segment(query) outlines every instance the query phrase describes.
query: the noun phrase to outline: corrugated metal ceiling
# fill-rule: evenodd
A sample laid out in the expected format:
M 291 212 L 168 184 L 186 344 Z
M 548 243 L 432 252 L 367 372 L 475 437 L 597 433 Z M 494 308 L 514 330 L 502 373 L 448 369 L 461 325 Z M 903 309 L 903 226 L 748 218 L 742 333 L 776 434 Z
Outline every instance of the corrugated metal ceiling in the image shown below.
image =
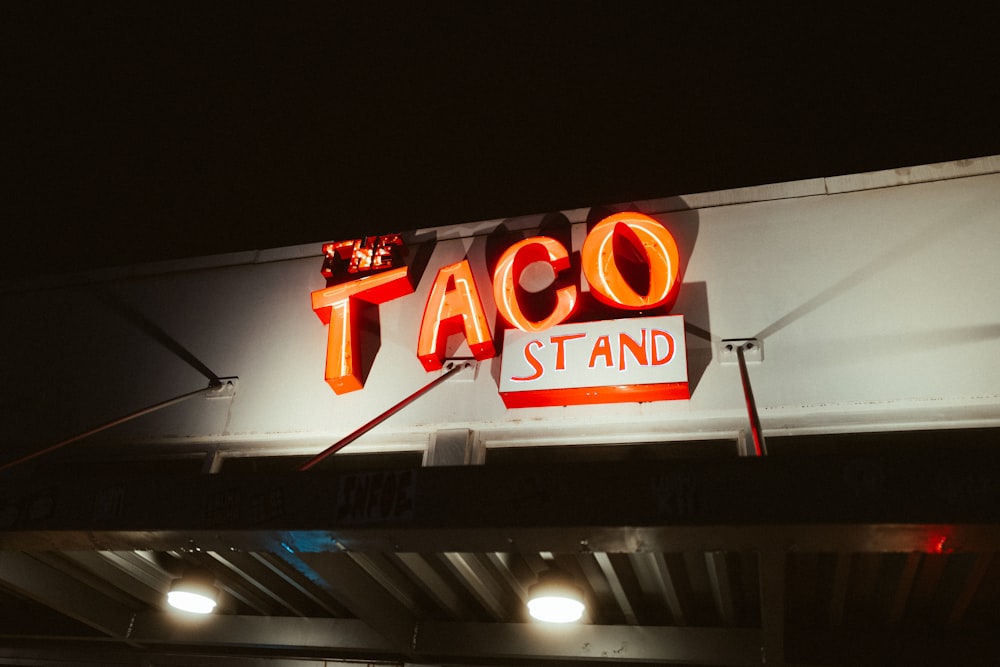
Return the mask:
M 946 532 L 939 541 L 905 537 L 916 548 L 900 551 L 901 537 L 877 537 L 895 530 L 883 521 L 861 521 L 842 548 L 836 548 L 836 529 L 821 539 L 822 524 L 801 530 L 783 518 L 774 529 L 741 527 L 739 511 L 732 524 L 711 522 L 686 543 L 720 547 L 664 549 L 643 539 L 654 527 L 633 534 L 626 524 L 617 526 L 613 538 L 596 534 L 591 544 L 575 539 L 587 517 L 568 517 L 540 532 L 514 525 L 509 549 L 472 549 L 490 538 L 487 531 L 465 531 L 447 515 L 414 538 L 380 527 L 365 545 L 386 544 L 387 535 L 402 542 L 401 548 L 352 547 L 350 529 L 340 546 L 308 551 L 283 543 L 272 549 L 203 547 L 197 538 L 180 548 L 145 549 L 146 543 L 186 544 L 169 526 L 149 526 L 135 535 L 135 548 L 67 548 L 68 541 L 49 533 L 52 549 L 26 548 L 20 537 L 27 513 L 45 510 L 29 503 L 0 536 L 0 665 L 96 664 L 163 665 L 193 664 L 315 665 L 351 661 L 447 664 L 571 664 L 587 662 L 698 664 L 921 664 L 954 655 L 965 664 L 993 664 L 999 644 L 994 639 L 1000 618 L 1000 532 L 981 522 L 969 528 L 967 543 Z M 584 590 L 588 611 L 582 625 L 558 632 L 531 623 L 525 612 L 526 592 L 541 572 L 554 567 L 572 575 Z M 175 622 L 163 599 L 172 579 L 191 565 L 211 570 L 223 594 L 218 614 L 200 624 Z M 605 467 L 612 494 L 643 494 L 614 482 L 619 458 L 632 468 L 651 455 L 669 470 L 693 465 L 690 457 L 622 449 L 590 451 L 589 480 L 600 480 Z M 933 443 L 947 437 L 955 458 L 976 457 L 997 434 L 988 431 L 861 436 L 867 452 L 878 439 L 886 452 L 902 441 Z M 558 452 L 500 451 L 484 468 L 495 468 L 499 477 L 559 458 Z M 830 437 L 771 443 L 774 461 L 797 459 L 788 453 L 837 449 L 837 442 Z M 981 478 L 964 480 L 958 503 L 994 498 L 992 469 Z M 282 468 L 293 461 L 242 459 L 213 478 L 237 480 L 251 470 Z M 701 463 L 731 460 L 734 445 L 708 445 Z M 336 463 L 362 475 L 374 459 L 347 456 Z M 852 463 L 852 440 L 840 437 L 841 460 Z M 577 548 L 546 551 L 519 546 L 548 542 L 559 548 L 572 543 Z M 100 543 L 98 532 L 74 537 Z M 57 466 L 35 472 L 50 480 Z M 412 544 L 441 544 L 441 548 L 411 549 Z M 484 506 L 484 522 L 490 523 L 493 509 Z M 328 480 L 303 475 L 303 484 Z M 761 548 L 737 548 L 759 539 Z M 471 494 L 457 503 L 482 501 Z M 413 456 L 394 462 L 406 468 Z M 248 544 L 271 530 L 263 527 Z M 793 487 L 787 501 L 798 501 Z

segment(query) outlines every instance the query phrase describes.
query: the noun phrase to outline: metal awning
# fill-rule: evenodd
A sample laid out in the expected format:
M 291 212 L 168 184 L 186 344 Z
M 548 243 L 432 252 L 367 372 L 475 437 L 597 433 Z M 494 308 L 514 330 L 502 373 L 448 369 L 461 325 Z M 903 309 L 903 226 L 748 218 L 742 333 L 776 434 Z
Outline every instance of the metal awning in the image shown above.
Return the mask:
M 736 665 L 917 663 L 934 658 L 985 665 L 1000 652 L 995 630 L 1000 614 L 1000 493 L 998 456 L 987 448 L 996 433 L 984 431 L 949 449 L 945 431 L 936 450 L 899 455 L 877 454 L 777 455 L 761 459 L 725 458 L 483 465 L 460 467 L 317 470 L 311 472 L 100 475 L 36 475 L 7 483 L 0 497 L 0 664 L 313 665 L 350 661 L 434 664 L 569 664 L 588 662 Z M 554 629 L 530 622 L 524 611 L 525 593 L 540 572 L 556 567 L 573 575 L 585 592 L 589 610 L 582 624 Z M 223 594 L 219 612 L 197 623 L 179 623 L 162 601 L 169 583 L 185 565 L 211 569 Z

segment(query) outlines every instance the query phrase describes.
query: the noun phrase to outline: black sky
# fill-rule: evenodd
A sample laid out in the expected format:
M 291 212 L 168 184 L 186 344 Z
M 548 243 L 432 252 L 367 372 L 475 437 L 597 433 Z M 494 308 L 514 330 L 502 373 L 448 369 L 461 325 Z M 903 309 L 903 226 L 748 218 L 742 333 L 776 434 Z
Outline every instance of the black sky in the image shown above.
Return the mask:
M 0 276 L 8 277 L 328 240 L 377 233 L 1000 153 L 996 116 L 997 39 L 988 16 L 938 8 L 922 13 L 909 4 L 881 10 L 840 4 L 725 4 L 711 12 L 679 10 L 673 3 L 494 2 L 386 3 L 374 9 L 337 4 L 270 3 L 253 9 L 244 3 L 28 3 L 5 6 L 6 192 L 1 213 L 7 223 Z

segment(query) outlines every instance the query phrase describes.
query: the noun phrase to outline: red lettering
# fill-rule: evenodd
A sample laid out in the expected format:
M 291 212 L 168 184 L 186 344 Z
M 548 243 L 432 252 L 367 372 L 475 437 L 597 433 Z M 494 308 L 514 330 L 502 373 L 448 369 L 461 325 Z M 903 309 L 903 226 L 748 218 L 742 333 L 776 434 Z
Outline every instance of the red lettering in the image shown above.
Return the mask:
M 675 343 L 673 337 L 665 331 L 655 329 L 651 331 L 652 365 L 662 365 L 667 363 L 673 358 L 675 347 Z M 657 338 L 661 337 L 665 340 L 667 347 L 666 354 L 662 357 L 658 356 Z
M 586 337 L 585 333 L 576 334 L 553 336 L 549 340 L 557 346 L 555 370 L 565 370 L 565 354 L 564 345 L 565 341 Z
M 328 327 L 325 379 L 337 395 L 364 388 L 360 331 L 362 304 L 378 305 L 415 291 L 403 260 L 407 250 L 399 233 L 323 245 L 323 274 L 329 281 L 349 280 L 311 293 L 313 310 Z M 678 290 L 680 262 L 676 240 L 656 219 L 640 213 L 628 212 L 605 217 L 586 235 L 580 254 L 581 269 L 595 299 L 616 309 L 643 310 L 671 306 Z M 565 273 L 572 266 L 568 249 L 555 238 L 540 236 L 517 241 L 502 254 L 493 275 L 492 291 L 500 317 L 522 331 L 542 332 L 569 320 L 578 304 L 579 288 Z M 468 259 L 440 269 L 434 279 L 423 311 L 417 343 L 417 357 L 428 372 L 442 368 L 446 356 L 460 344 L 450 337 L 461 334 L 475 359 L 484 360 L 496 355 L 490 324 Z M 601 362 L 604 368 L 625 372 L 630 362 L 633 367 L 668 365 L 675 353 L 676 341 L 667 331 L 642 328 L 639 340 L 620 330 L 616 346 L 610 341 L 611 335 L 579 333 L 532 340 L 524 345 L 525 376 L 510 379 L 521 383 L 539 379 L 547 371 L 567 370 L 567 341 L 595 336 L 588 364 L 593 370 Z M 552 269 L 557 280 L 550 284 L 545 276 L 533 286 L 527 281 L 532 268 Z M 553 366 L 548 369 L 536 355 L 549 344 L 555 345 Z
M 598 337 L 593 348 L 588 367 L 595 368 L 595 362 L 598 357 L 604 357 L 605 363 L 605 367 L 612 368 L 614 364 L 610 340 L 608 335 L 603 335 Z
M 506 250 L 499 260 L 493 276 L 493 291 L 498 313 L 512 325 L 522 330 L 531 332 L 542 331 L 561 323 L 571 314 L 577 304 L 577 289 L 574 284 L 556 289 L 556 305 L 548 316 L 538 321 L 533 321 L 526 316 L 519 301 L 520 288 L 519 283 L 521 274 L 525 267 L 535 262 L 547 262 L 557 274 L 570 266 L 569 253 L 563 245 L 554 239 L 547 237 L 533 237 L 516 243 Z
M 634 310 L 649 309 L 671 302 L 676 296 L 679 261 L 678 247 L 672 235 L 655 219 L 639 213 L 618 213 L 603 219 L 588 234 L 581 251 L 583 269 L 595 298 L 610 306 Z M 637 281 L 628 279 L 620 266 L 627 262 L 626 258 L 617 256 L 615 245 L 627 250 L 645 264 L 648 271 L 648 288 L 641 294 L 634 288 Z
M 440 269 L 432 286 L 423 314 L 418 342 L 417 355 L 427 371 L 441 369 L 445 358 L 447 338 L 454 334 L 463 334 L 474 357 L 480 361 L 495 356 L 495 351 L 482 303 L 468 260 L 462 261 Z
M 373 273 L 399 267 L 407 250 L 399 233 L 379 236 L 371 236 L 360 239 L 323 244 L 324 259 L 322 273 L 326 278 L 342 282 L 349 277 L 356 277 L 360 274 Z
M 329 324 L 325 377 L 326 381 L 337 394 L 342 394 L 363 388 L 361 373 L 361 352 L 354 349 L 358 340 L 358 323 L 356 300 L 374 304 L 380 304 L 413 292 L 413 287 L 408 276 L 408 269 L 403 267 L 312 292 L 312 308 L 324 324 Z
M 544 344 L 539 340 L 532 340 L 525 345 L 524 352 L 525 360 L 534 368 L 534 374 L 529 376 L 521 377 L 512 377 L 511 380 L 519 382 L 536 380 L 542 376 L 544 371 L 543 366 L 533 354 L 530 348 L 534 346 L 541 348 Z
M 624 332 L 619 333 L 619 370 L 624 372 L 626 364 L 626 358 L 625 353 L 626 349 L 630 352 L 635 360 L 641 365 L 648 365 L 646 346 L 646 329 L 641 329 L 641 343 L 637 342 Z

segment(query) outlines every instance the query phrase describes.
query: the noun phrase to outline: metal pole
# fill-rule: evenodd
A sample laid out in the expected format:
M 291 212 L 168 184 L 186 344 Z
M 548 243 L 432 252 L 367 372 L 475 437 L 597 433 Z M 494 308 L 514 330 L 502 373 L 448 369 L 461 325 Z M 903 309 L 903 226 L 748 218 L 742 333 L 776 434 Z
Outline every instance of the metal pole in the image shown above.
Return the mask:
M 739 344 L 736 349 L 737 356 L 742 384 L 751 428 L 751 432 L 756 456 L 762 456 L 766 451 L 756 404 L 753 394 L 748 373 L 743 344 Z
M 43 455 L 57 450 L 87 437 L 147 414 L 165 408 L 206 392 L 217 387 L 217 384 L 210 384 L 209 387 L 190 392 L 148 407 L 139 410 L 66 439 L 46 448 L 32 453 L 0 466 L 0 473 L 18 465 Z
M 408 405 L 440 384 L 456 373 L 472 365 L 468 362 L 454 366 L 440 376 L 346 436 L 318 454 L 297 469 L 301 471 L 306 471 L 349 444 Z

